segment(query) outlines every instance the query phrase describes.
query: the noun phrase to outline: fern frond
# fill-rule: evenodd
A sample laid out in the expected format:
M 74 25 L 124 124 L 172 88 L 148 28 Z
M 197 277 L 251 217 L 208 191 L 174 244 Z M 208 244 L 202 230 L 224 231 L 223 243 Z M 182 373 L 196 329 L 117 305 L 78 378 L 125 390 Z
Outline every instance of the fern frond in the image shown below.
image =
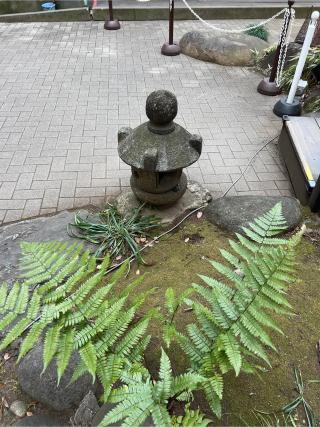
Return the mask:
M 89 373 L 92 375 L 93 381 L 95 380 L 97 363 L 97 356 L 96 351 L 94 346 L 91 342 L 87 342 L 84 346 L 80 348 L 79 353 L 82 360 L 84 362 Z
M 219 416 L 221 412 L 222 384 L 222 375 L 233 369 L 237 376 L 241 370 L 248 372 L 255 372 L 255 367 L 249 362 L 253 358 L 258 358 L 270 365 L 265 346 L 276 350 L 267 331 L 268 328 L 281 333 L 280 329 L 271 316 L 271 312 L 281 315 L 291 315 L 291 307 L 286 297 L 287 286 L 294 281 L 295 265 L 295 249 L 301 238 L 302 231 L 288 240 L 276 238 L 277 234 L 285 230 L 285 223 L 282 213 L 281 205 L 278 205 L 243 229 L 245 235 L 237 235 L 238 242 L 229 241 L 234 253 L 224 250 L 220 251 L 225 263 L 211 261 L 211 264 L 217 272 L 225 278 L 225 282 L 201 275 L 202 285 L 192 284 L 199 299 L 186 301 L 193 309 L 198 323 L 186 327 L 187 336 L 177 332 L 175 336 L 178 343 L 189 358 L 192 369 L 205 377 L 203 389 L 212 411 Z M 240 269 L 243 274 L 239 276 L 234 269 Z
M 59 346 L 57 354 L 57 364 L 58 384 L 59 385 L 62 376 L 69 363 L 74 347 L 74 331 L 75 330 L 71 329 L 70 330 L 65 332 L 60 338 L 59 342 Z
M 185 410 L 185 412 L 183 416 L 175 416 L 171 417 L 172 427 L 207 427 L 212 421 L 204 416 L 205 415 L 201 413 L 199 409 L 195 410 L 190 409 L 188 405 Z
M 59 338 L 60 336 L 61 326 L 58 322 L 54 326 L 50 327 L 46 333 L 44 341 L 43 354 L 43 371 L 41 372 L 44 372 L 55 355 L 58 348 Z
M 30 320 L 26 318 L 22 318 L 21 320 L 17 322 L 7 334 L 0 344 L 0 351 L 1 351 L 11 344 L 14 341 L 22 334 L 28 325 Z
M 124 364 L 124 358 L 116 354 L 110 354 L 99 359 L 98 358 L 97 367 L 97 375 L 103 387 L 103 401 L 106 403 L 110 395 L 113 384 L 119 379 L 122 373 L 123 368 Z
M 160 427 L 161 426 L 171 427 L 171 425 L 172 425 L 170 416 L 166 408 L 161 405 L 152 405 L 150 410 L 151 412 L 152 418 L 155 425 Z
M 37 322 L 32 325 L 32 326 L 30 330 L 21 345 L 17 362 L 19 362 L 35 345 L 39 340 L 47 324 L 43 322 Z
M 198 388 L 203 378 L 196 374 L 190 373 L 175 378 L 172 374 L 172 370 L 170 360 L 162 348 L 160 363 L 159 381 L 152 381 L 149 373 L 144 370 L 132 371 L 124 371 L 121 376 L 121 381 L 125 384 L 117 389 L 113 389 L 109 395 L 109 402 L 118 403 L 117 406 L 108 413 L 100 425 L 105 426 L 116 423 L 123 419 L 122 426 L 136 426 L 143 425 L 143 423 L 148 416 L 152 417 L 154 423 L 157 427 L 170 426 L 172 425 L 170 416 L 168 410 L 168 405 L 169 399 L 173 399 L 185 392 L 190 392 Z M 107 368 L 107 363 L 104 367 Z

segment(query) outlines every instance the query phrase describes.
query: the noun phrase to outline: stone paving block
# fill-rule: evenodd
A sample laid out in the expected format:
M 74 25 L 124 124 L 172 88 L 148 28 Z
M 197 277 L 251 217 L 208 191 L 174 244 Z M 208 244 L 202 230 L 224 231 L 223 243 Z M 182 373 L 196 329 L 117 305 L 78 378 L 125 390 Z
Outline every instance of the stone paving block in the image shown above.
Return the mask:
M 39 215 L 42 202 L 42 199 L 36 199 L 32 200 L 27 200 L 25 207 L 23 211 L 23 217 L 25 218 L 34 217 Z

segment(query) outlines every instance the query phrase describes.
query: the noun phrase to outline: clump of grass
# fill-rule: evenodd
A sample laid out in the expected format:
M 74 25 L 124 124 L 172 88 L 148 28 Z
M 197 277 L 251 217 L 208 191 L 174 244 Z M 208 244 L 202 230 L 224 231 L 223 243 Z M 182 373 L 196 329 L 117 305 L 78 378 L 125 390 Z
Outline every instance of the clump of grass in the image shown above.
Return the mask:
M 122 216 L 114 205 L 108 204 L 106 209 L 99 213 L 98 218 L 96 222 L 87 218 L 82 218 L 79 213 L 76 214 L 73 223 L 69 225 L 69 234 L 75 237 L 86 240 L 91 243 L 99 245 L 95 253 L 95 257 L 100 257 L 108 253 L 113 258 L 122 257 L 129 254 L 134 256 L 138 261 L 142 260 L 139 249 L 139 243 L 145 242 L 147 237 L 150 236 L 149 231 L 159 226 L 159 219 L 154 216 L 143 216 L 141 212 L 143 205 L 137 209 L 133 209 L 130 215 Z
M 320 112 L 320 96 L 315 96 L 317 97 L 307 98 L 307 99 L 304 104 L 304 111 L 307 113 L 316 112 Z
M 302 406 L 306 417 L 308 427 L 315 427 L 316 425 L 315 416 L 313 411 L 310 405 L 307 401 L 305 397 L 305 386 L 300 369 L 294 368 L 294 373 L 296 388 L 298 395 L 293 401 L 286 405 L 282 409 L 284 415 L 288 416 L 292 416 L 297 410 L 299 406 Z M 307 381 L 310 382 L 319 382 L 317 381 Z
M 254 37 L 259 38 L 262 40 L 267 41 L 269 36 L 269 32 L 267 28 L 265 26 L 261 26 L 256 28 L 251 28 L 256 24 L 249 24 L 247 28 L 248 28 L 245 32 L 246 34 Z
M 311 79 L 313 71 L 319 64 L 320 52 L 320 47 L 316 47 L 310 49 L 308 54 L 302 76 L 302 79 L 309 81 Z M 284 71 L 282 78 L 281 86 L 285 91 L 289 91 L 292 83 L 296 68 L 299 59 L 299 55 L 291 59 L 289 67 Z

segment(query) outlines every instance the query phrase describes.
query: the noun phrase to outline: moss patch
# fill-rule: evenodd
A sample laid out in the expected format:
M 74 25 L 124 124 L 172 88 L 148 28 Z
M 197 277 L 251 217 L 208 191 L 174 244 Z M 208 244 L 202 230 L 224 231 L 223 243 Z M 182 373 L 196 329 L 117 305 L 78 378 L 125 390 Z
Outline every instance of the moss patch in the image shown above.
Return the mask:
M 303 238 L 298 255 L 298 280 L 290 288 L 289 299 L 297 316 L 279 320 L 279 325 L 284 333 L 283 337 L 273 333 L 273 339 L 279 353 L 270 353 L 272 367 L 261 374 L 261 378 L 242 374 L 237 378 L 230 373 L 226 379 L 223 407 L 224 411 L 223 419 L 219 421 L 215 420 L 215 425 L 257 425 L 258 422 L 254 414 L 254 409 L 271 412 L 280 410 L 283 405 L 289 403 L 296 395 L 294 389 L 293 366 L 300 368 L 305 381 L 311 379 L 319 379 L 319 365 L 316 350 L 316 344 L 320 338 L 320 300 L 319 296 L 320 280 L 320 250 L 315 239 Z M 165 290 L 171 286 L 178 294 L 190 286 L 193 282 L 198 281 L 197 274 L 206 274 L 218 279 L 218 275 L 206 259 L 220 259 L 219 249 L 227 247 L 229 235 L 202 219 L 187 223 L 183 228 L 156 244 L 145 254 L 144 259 L 148 265 L 139 267 L 139 274 L 146 274 L 145 279 L 137 291 L 143 292 L 156 287 L 154 294 L 148 299 L 142 310 L 154 307 L 163 307 Z M 161 342 L 161 325 L 154 320 L 149 328 L 153 338 L 146 356 L 149 368 L 156 370 Z M 320 414 L 320 403 L 319 399 L 320 383 L 307 385 L 306 396 L 316 415 Z M 175 372 L 180 372 L 187 366 L 184 354 L 174 345 L 168 352 L 173 363 Z M 178 329 L 183 329 L 185 324 L 192 321 L 192 312 L 181 312 L 177 318 Z M 126 283 L 136 277 L 137 266 L 133 265 Z M 197 403 L 209 414 L 205 402 L 197 396 Z M 303 414 L 301 414 L 301 422 L 303 425 Z

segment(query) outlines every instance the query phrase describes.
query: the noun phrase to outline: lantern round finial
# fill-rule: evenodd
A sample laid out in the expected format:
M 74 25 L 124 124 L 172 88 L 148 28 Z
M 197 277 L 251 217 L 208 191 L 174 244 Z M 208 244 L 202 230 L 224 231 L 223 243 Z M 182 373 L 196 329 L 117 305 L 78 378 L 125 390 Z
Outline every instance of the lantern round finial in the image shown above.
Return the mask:
M 177 99 L 175 95 L 169 91 L 163 90 L 159 90 L 151 93 L 148 97 L 146 101 L 146 114 L 150 121 L 151 122 L 157 125 L 165 125 L 171 123 L 177 115 L 178 107 Z

